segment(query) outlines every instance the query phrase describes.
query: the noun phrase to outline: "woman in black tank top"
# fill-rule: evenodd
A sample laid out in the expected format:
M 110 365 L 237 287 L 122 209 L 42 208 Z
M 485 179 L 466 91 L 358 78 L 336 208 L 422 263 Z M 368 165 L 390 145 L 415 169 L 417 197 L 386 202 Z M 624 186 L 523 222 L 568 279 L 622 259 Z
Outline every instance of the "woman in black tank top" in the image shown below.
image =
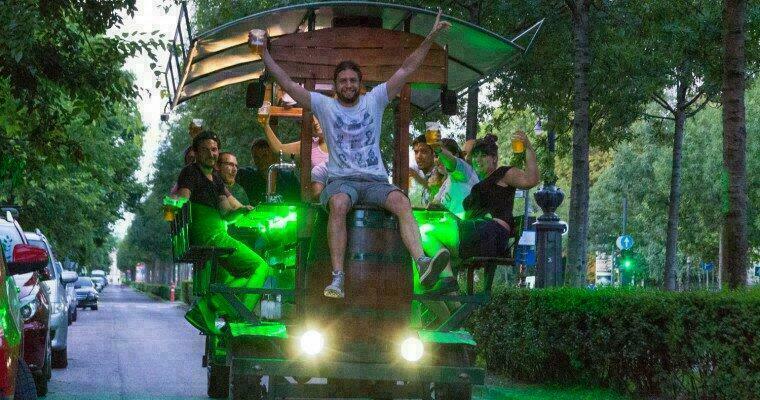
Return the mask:
M 515 190 L 533 188 L 539 181 L 539 176 L 535 152 L 524 132 L 518 130 L 512 137 L 524 143 L 526 154 L 525 170 L 507 166 L 498 166 L 498 149 L 496 136 L 490 134 L 476 141 L 470 153 L 470 157 L 473 168 L 482 181 L 474 186 L 463 204 L 466 212 L 466 218 L 460 225 L 460 257 L 465 258 L 474 256 L 489 257 L 506 256 L 508 240 L 512 233 L 514 224 L 512 212 Z
M 476 141 L 470 153 L 472 166 L 481 181 L 472 188 L 469 196 L 464 199 L 465 219 L 458 222 L 458 230 L 436 245 L 448 247 L 453 256 L 462 260 L 472 257 L 500 257 L 507 256 L 508 244 L 513 224 L 512 211 L 516 189 L 527 189 L 535 186 L 539 181 L 539 176 L 535 153 L 525 133 L 519 130 L 513 137 L 524 142 L 526 154 L 526 166 L 524 170 L 507 166 L 498 167 L 498 149 L 495 135 L 488 135 Z M 437 274 L 431 280 L 435 282 Z

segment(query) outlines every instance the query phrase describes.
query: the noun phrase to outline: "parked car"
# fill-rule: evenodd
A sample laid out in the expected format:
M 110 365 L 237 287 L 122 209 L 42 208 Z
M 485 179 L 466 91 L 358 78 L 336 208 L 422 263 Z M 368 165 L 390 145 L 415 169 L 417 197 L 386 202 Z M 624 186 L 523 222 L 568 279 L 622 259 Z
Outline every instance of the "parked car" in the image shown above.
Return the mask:
M 80 276 L 75 283 L 75 288 L 78 306 L 84 309 L 89 307 L 93 310 L 98 310 L 98 293 L 90 277 L 86 277 Z
M 70 282 L 65 285 L 67 301 L 68 301 L 68 324 L 70 325 L 77 320 L 77 312 L 78 311 L 76 293 L 74 288 L 76 280 L 78 279 L 78 275 L 75 271 L 64 270 L 61 268 L 62 272 L 61 275 L 65 282 Z M 59 262 L 59 267 L 61 267 L 61 263 Z
M 105 270 L 96 269 L 91 271 L 90 275 L 92 276 L 90 277 L 102 277 L 103 287 L 107 287 L 109 283 L 108 282 L 107 276 Z
M 3 210 L 5 215 L 0 215 L 0 324 L 2 328 L 0 332 L 0 399 L 28 400 L 36 399 L 38 389 L 35 378 L 26 361 L 26 352 L 28 335 L 25 329 L 26 324 L 22 317 L 22 307 L 26 307 L 28 303 L 24 304 L 20 299 L 16 276 L 34 274 L 36 270 L 44 269 L 48 260 L 48 255 L 44 250 L 32 246 L 25 242 L 22 229 L 15 220 L 10 211 Z M 28 315 L 30 308 L 24 309 L 24 315 Z
M 43 281 L 43 284 L 47 290 L 51 306 L 50 327 L 51 349 L 51 364 L 52 368 L 66 368 L 68 363 L 67 360 L 67 343 L 69 319 L 68 314 L 68 300 L 66 296 L 66 292 L 65 285 L 74 282 L 74 280 L 65 280 L 62 275 L 62 271 L 49 242 L 39 229 L 34 232 L 25 232 L 30 244 L 43 249 L 48 253 L 49 259 L 47 267 L 50 279 Z
M 94 285 L 96 290 L 100 292 L 104 289 L 106 285 L 105 282 L 105 278 L 100 276 L 90 276 L 90 278 Z

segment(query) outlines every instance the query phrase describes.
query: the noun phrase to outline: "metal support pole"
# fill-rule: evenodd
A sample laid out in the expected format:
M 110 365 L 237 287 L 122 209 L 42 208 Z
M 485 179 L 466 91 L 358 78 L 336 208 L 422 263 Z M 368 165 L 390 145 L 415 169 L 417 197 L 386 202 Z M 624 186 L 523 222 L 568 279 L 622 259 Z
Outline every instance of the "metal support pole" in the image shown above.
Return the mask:
M 622 235 L 626 235 L 627 221 L 627 197 L 623 197 L 622 210 Z
M 536 230 L 536 241 L 537 263 L 535 288 L 542 288 L 564 285 L 564 266 L 562 262 L 562 235 L 565 230 L 565 225 L 561 223 L 559 217 L 555 212 L 564 199 L 564 193 L 551 182 L 544 182 L 543 187 L 534 194 L 535 201 L 541 208 L 543 213 L 535 224 Z M 553 156 L 554 142 L 554 131 L 548 131 L 548 147 L 550 151 L 549 156 Z

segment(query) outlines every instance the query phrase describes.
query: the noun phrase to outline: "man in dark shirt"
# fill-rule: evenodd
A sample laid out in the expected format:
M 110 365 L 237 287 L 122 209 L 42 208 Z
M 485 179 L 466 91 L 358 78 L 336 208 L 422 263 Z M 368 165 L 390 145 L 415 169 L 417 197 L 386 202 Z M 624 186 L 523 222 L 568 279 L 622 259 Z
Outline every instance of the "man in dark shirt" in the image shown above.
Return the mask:
M 180 173 L 177 184 L 179 196 L 191 200 L 192 223 L 190 229 L 190 244 L 197 246 L 213 246 L 223 248 L 233 248 L 235 251 L 224 259 L 224 268 L 230 275 L 223 278 L 224 283 L 234 288 L 240 287 L 255 288 L 262 288 L 270 269 L 265 261 L 244 244 L 228 235 L 225 221 L 232 221 L 251 207 L 233 206 L 230 202 L 230 196 L 219 173 L 214 169 L 219 153 L 219 140 L 212 132 L 204 131 L 194 138 L 193 145 L 197 158 L 196 162 L 185 167 Z M 232 314 L 229 304 L 218 295 L 207 298 L 201 298 L 186 315 L 188 321 L 202 331 L 218 331 L 215 325 L 217 311 L 227 310 L 228 317 Z M 259 295 L 245 295 L 242 302 L 252 311 L 258 301 Z
M 264 138 L 258 138 L 252 143 L 251 150 L 251 154 L 254 165 L 240 168 L 238 170 L 236 181 L 244 190 L 251 205 L 255 206 L 266 200 L 267 178 L 269 167 L 277 161 L 277 157 L 267 142 Z M 295 175 L 289 174 L 278 174 L 276 184 L 278 194 L 281 194 L 284 201 L 289 202 L 298 201 L 300 198 L 300 188 L 299 183 Z

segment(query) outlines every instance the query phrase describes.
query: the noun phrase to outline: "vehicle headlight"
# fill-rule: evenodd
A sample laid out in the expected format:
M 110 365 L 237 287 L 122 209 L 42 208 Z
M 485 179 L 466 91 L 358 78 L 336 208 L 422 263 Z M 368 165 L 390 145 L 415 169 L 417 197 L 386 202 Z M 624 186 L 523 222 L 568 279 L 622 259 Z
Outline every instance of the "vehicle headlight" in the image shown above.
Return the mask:
M 424 347 L 422 342 L 420 339 L 413 337 L 409 337 L 402 342 L 400 349 L 401 354 L 404 359 L 411 362 L 415 362 L 420 360 L 424 352 Z
M 325 342 L 324 337 L 321 333 L 315 330 L 310 330 L 301 335 L 300 342 L 301 350 L 305 353 L 312 356 L 319 354 L 323 350 Z
M 37 304 L 36 300 L 34 300 L 21 307 L 20 311 L 20 315 L 24 321 L 26 321 L 32 318 L 35 314 L 37 310 Z
M 53 305 L 52 309 L 54 314 L 62 313 L 66 311 L 66 304 L 62 303 L 53 303 Z

